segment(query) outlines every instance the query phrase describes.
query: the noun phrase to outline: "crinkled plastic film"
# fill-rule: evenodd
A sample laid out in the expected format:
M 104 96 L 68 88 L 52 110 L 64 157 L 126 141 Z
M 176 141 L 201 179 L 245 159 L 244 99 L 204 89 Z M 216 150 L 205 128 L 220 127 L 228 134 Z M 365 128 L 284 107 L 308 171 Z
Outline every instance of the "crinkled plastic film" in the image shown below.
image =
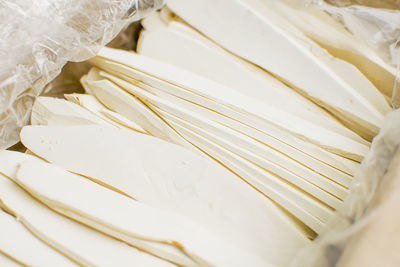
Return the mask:
M 372 48 L 388 63 L 396 66 L 397 74 L 397 81 L 393 86 L 392 105 L 396 108 L 400 108 L 400 83 L 399 79 L 400 75 L 400 3 L 398 0 L 329 0 L 325 1 L 321 0 L 306 0 L 305 2 L 308 7 L 316 7 L 323 11 L 327 12 L 341 21 L 350 32 L 358 39 Z
M 20 128 L 28 122 L 31 107 L 36 96 L 42 92 L 44 87 L 60 73 L 62 67 L 69 61 L 79 62 L 92 57 L 99 48 L 109 42 L 127 25 L 134 20 L 138 20 L 151 10 L 158 8 L 163 4 L 163 0 L 39 0 L 35 1 L 17 0 L 2 0 L 0 4 L 0 20 L 2 24 L 0 28 L 0 148 L 5 148 L 14 144 L 18 141 L 18 135 Z

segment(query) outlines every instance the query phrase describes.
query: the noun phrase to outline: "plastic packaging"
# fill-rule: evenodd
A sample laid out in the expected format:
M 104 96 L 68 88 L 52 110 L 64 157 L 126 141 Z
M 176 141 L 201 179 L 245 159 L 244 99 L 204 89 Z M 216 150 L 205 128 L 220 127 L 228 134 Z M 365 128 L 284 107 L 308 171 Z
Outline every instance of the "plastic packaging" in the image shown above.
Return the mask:
M 393 107 L 400 108 L 400 71 L 399 67 L 400 63 L 400 2 L 397 0 L 386 0 L 382 1 L 366 0 L 331 0 L 327 1 L 319 0 L 305 0 L 305 4 L 310 8 L 317 8 L 330 14 L 340 20 L 353 35 L 379 53 L 382 59 L 391 64 L 397 67 L 397 81 L 394 85 L 393 95 L 391 100 Z
M 163 0 L 40 0 L 36 1 L 16 0 L 5 0 L 0 2 L 0 19 L 2 23 L 0 30 L 0 148 L 6 148 L 18 142 L 19 129 L 29 121 L 30 109 L 36 96 L 40 94 L 45 86 L 59 74 L 63 66 L 69 61 L 83 61 L 93 56 L 98 49 L 109 42 L 129 23 L 142 17 L 151 10 L 161 7 Z

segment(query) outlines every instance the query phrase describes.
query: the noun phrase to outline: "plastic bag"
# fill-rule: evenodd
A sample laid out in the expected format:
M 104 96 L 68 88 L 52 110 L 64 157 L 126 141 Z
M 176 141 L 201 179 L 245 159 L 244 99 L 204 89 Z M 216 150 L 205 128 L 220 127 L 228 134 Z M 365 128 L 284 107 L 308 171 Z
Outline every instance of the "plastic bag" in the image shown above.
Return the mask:
M 40 0 L 36 1 L 16 0 L 5 0 L 0 2 L 0 20 L 2 24 L 0 30 L 0 148 L 6 148 L 18 142 L 18 134 L 21 127 L 28 123 L 31 107 L 36 96 L 40 94 L 45 86 L 59 74 L 63 66 L 69 61 L 83 61 L 93 56 L 98 49 L 109 42 L 127 25 L 134 20 L 138 20 L 148 12 L 159 7 L 163 4 L 163 0 Z
M 397 67 L 397 80 L 394 86 L 391 104 L 396 108 L 400 108 L 400 71 L 399 67 L 400 63 L 400 2 L 396 0 L 375 1 L 371 0 L 331 0 L 327 1 L 317 0 L 306 0 L 306 4 L 313 7 L 317 6 L 321 10 L 325 11 L 338 18 L 354 36 L 378 52 L 381 58 Z M 363 4 L 366 6 L 360 5 L 351 5 L 354 4 Z

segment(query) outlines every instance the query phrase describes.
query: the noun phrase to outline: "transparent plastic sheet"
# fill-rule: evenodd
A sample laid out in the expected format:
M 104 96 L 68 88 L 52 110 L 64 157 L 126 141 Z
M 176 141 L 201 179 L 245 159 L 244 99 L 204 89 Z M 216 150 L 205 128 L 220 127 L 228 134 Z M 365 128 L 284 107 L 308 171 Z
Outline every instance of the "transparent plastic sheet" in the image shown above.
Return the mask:
M 376 51 L 384 61 L 396 66 L 398 74 L 396 84 L 395 82 L 391 103 L 396 108 L 400 107 L 400 54 L 400 2 L 396 0 L 329 0 L 325 1 L 321 0 L 305 0 L 305 5 L 312 8 L 314 7 L 327 12 L 342 22 L 345 26 L 353 35 Z
M 68 62 L 64 67 L 61 74 L 59 75 L 51 82 L 46 86 L 41 95 L 53 97 L 63 98 L 64 94 L 77 93 L 84 93 L 84 90 L 80 82 L 81 77 L 88 73 L 92 65 L 86 62 Z M 141 28 L 140 22 L 135 22 L 131 24 L 112 40 L 107 46 L 110 47 L 126 50 L 135 50 L 136 48 L 137 41 Z
M 62 67 L 69 61 L 80 62 L 92 57 L 98 49 L 109 42 L 129 23 L 142 17 L 151 10 L 161 7 L 163 0 L 40 0 L 36 1 L 16 0 L 2 0 L 0 4 L 0 19 L 2 23 L 0 30 L 0 148 L 5 148 L 17 143 L 20 128 L 28 122 L 31 107 L 36 96 L 42 92 L 44 87 L 60 73 Z
M 294 267 L 312 266 L 319 267 L 342 266 L 346 267 L 359 266 L 400 266 L 400 258 L 395 250 L 400 233 L 400 215 L 398 211 L 400 204 L 400 108 L 387 115 L 384 125 L 379 134 L 373 141 L 370 151 L 362 163 L 360 170 L 355 175 L 352 189 L 353 193 L 345 200 L 343 208 L 337 211 L 337 215 L 328 223 L 324 233 L 317 237 L 311 245 L 303 249 L 292 261 L 290 265 Z M 367 0 L 309 0 L 303 1 L 285 0 L 294 6 L 306 8 L 315 8 L 328 13 L 340 20 L 354 36 L 378 52 L 382 59 L 396 67 L 398 72 L 391 102 L 394 108 L 400 107 L 400 3 L 396 0 L 377 1 Z M 356 5 L 352 4 L 361 4 L 366 6 Z
M 320 9 L 325 11 L 337 17 L 347 28 L 354 36 L 367 44 L 380 54 L 382 58 L 386 61 L 396 65 L 400 63 L 399 53 L 400 49 L 399 45 L 400 39 L 400 2 L 396 9 L 392 9 L 378 8 L 376 7 L 380 1 L 369 1 L 363 0 L 355 1 L 346 0 L 348 1 L 332 0 L 328 1 L 316 0 L 306 0 L 306 5 L 316 6 Z M 351 5 L 350 2 L 361 3 L 365 2 L 370 4 L 370 6 L 356 5 Z M 390 0 L 382 2 L 383 6 L 388 7 Z M 393 8 L 395 8 L 395 0 L 393 0 Z M 371 3 L 376 3 L 376 5 L 371 5 Z

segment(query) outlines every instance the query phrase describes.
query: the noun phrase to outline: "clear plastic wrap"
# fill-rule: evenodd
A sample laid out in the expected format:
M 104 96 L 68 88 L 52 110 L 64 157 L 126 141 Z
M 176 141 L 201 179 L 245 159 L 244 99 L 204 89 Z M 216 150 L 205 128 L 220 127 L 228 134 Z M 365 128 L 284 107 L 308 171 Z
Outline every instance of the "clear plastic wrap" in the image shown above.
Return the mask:
M 124 27 L 134 20 L 138 20 L 151 10 L 158 8 L 163 4 L 163 0 L 42 0 L 36 1 L 14 0 L 5 0 L 0 2 L 0 20 L 2 24 L 0 30 L 0 148 L 5 148 L 14 144 L 18 141 L 18 134 L 21 127 L 28 122 L 31 107 L 35 97 L 41 93 L 45 85 L 56 77 L 60 72 L 62 67 L 69 61 L 80 62 L 93 56 L 97 49 L 111 41 Z
M 372 0 L 331 0 L 327 1 L 319 0 L 305 0 L 306 5 L 310 8 L 317 8 L 330 14 L 342 22 L 345 26 L 354 36 L 377 52 L 383 60 L 397 67 L 397 80 L 394 86 L 392 98 L 392 105 L 396 108 L 400 107 L 400 83 L 399 79 L 400 51 L 400 2 L 397 0 L 376 1 Z
M 398 45 L 400 41 L 400 10 L 382 9 L 365 6 L 354 6 L 354 5 L 339 7 L 322 2 L 318 2 L 318 6 L 324 10 L 336 16 L 339 16 L 340 19 L 348 29 L 351 32 L 358 38 L 379 52 L 382 57 L 387 61 L 393 64 L 400 64 L 400 48 Z

